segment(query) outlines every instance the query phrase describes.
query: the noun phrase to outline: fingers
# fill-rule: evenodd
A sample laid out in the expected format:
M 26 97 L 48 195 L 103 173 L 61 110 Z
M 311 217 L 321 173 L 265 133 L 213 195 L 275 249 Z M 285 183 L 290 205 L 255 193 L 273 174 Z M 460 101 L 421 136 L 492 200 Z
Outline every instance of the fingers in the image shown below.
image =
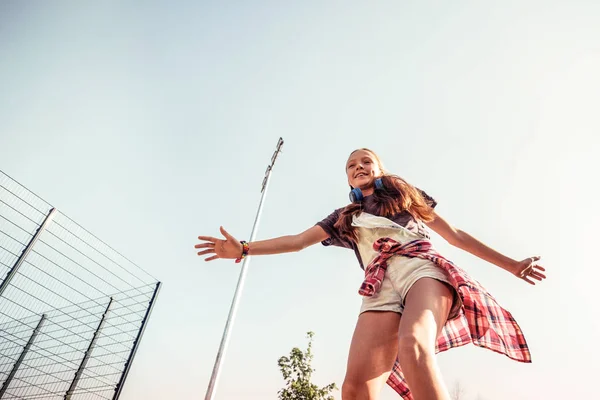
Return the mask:
M 232 236 L 221 226 L 220 229 L 221 234 L 228 240 L 235 241 L 235 238 Z
M 518 276 L 521 278 L 524 278 L 530 274 L 532 270 L 532 265 L 530 265 L 521 270 L 521 271 Z
M 215 247 L 215 243 L 207 242 L 208 243 L 203 243 L 195 245 L 194 247 L 198 249 L 203 248 L 213 248 Z
M 542 258 L 539 256 L 533 256 L 528 259 L 523 261 L 522 263 L 528 263 L 528 265 L 522 270 L 518 276 L 525 281 L 530 284 L 535 285 L 536 281 L 540 282 L 544 279 L 546 279 L 546 275 L 540 271 L 545 271 L 545 268 L 536 263 Z
M 194 248 L 199 249 L 207 249 L 197 252 L 197 255 L 200 256 L 210 254 L 214 254 L 203 261 L 212 261 L 221 258 L 220 256 L 216 254 L 215 246 L 220 242 L 221 244 L 221 250 L 223 250 L 223 244 L 228 241 L 236 241 L 221 225 L 220 229 L 221 233 L 225 238 L 227 240 L 220 239 L 210 236 L 198 236 L 198 240 L 204 241 L 204 243 L 195 244 Z
M 522 278 L 523 280 L 532 285 L 536 285 L 534 284 L 536 283 L 531 280 L 526 276 Z
M 545 279 L 545 276 L 537 273 L 532 273 L 528 276 L 538 281 Z
M 213 248 L 209 248 L 209 249 L 198 252 L 197 255 L 200 256 L 208 254 L 213 254 L 215 253 L 215 249 Z M 217 254 L 214 255 L 205 259 L 204 261 L 211 261 L 220 258 Z
M 200 256 L 205 254 L 216 253 L 214 249 L 209 249 L 207 250 L 201 251 L 197 253 Z
M 535 257 L 530 257 L 531 262 L 528 266 L 523 269 L 519 275 L 519 277 L 528 283 L 534 285 L 538 282 L 540 282 L 544 279 L 546 279 L 546 275 L 540 271 L 545 271 L 545 268 L 539 265 L 535 264 L 540 258 L 539 256 Z
M 529 267 L 530 269 L 528 272 L 529 275 L 535 279 L 539 281 L 546 278 L 546 275 L 539 271 L 545 271 L 545 268 L 540 265 L 536 263 L 542 258 L 539 256 L 535 256 L 530 258 L 532 261 Z
M 231 235 L 221 226 L 220 229 L 221 234 L 228 240 L 236 241 L 235 238 Z M 198 236 L 198 239 L 205 241 L 212 242 L 217 242 L 215 241 L 221 240 L 210 236 Z
M 219 239 L 209 236 L 198 236 L 198 239 L 201 240 L 209 242 L 216 242 L 221 239 Z
M 532 285 L 535 285 L 535 282 L 531 279 L 535 279 L 539 281 L 541 281 L 542 280 L 532 274 L 528 271 L 524 270 L 521 276 L 521 279 L 528 283 Z
M 536 270 L 533 270 L 531 273 L 532 276 L 538 277 L 542 279 L 545 279 L 546 277 L 546 275 Z
M 535 268 L 539 269 L 543 271 L 545 271 L 545 268 L 544 268 L 540 265 L 537 264 L 537 260 L 538 261 L 542 258 L 539 256 L 536 256 L 528 258 L 532 261 L 531 262 L 530 265 L 534 267 Z

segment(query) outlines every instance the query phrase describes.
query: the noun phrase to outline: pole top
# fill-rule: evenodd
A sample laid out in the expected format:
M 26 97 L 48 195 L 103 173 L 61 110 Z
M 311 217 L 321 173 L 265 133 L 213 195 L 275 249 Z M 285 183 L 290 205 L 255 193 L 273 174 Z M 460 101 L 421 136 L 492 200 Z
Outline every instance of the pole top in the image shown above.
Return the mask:
M 264 191 L 268 178 L 273 167 L 284 143 L 284 140 L 280 137 L 277 144 L 276 149 L 271 158 L 271 162 L 267 167 L 263 180 L 261 189 L 261 193 Z

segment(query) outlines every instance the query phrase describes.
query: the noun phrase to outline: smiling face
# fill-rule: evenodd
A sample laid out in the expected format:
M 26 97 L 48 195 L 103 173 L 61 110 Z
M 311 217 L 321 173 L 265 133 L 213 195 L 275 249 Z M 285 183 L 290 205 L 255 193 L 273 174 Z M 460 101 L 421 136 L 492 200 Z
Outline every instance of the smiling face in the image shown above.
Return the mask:
M 383 175 L 383 169 L 380 160 L 371 150 L 361 149 L 351 153 L 346 165 L 346 171 L 349 185 L 354 188 L 360 188 L 365 196 L 372 194 L 375 179 Z

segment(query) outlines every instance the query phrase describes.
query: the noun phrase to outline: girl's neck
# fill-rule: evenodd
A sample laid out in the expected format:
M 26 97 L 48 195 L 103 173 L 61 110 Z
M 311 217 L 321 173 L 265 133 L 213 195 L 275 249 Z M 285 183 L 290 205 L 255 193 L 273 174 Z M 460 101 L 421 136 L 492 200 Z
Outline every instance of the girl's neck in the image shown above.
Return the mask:
M 372 195 L 374 193 L 374 189 L 373 187 L 370 187 L 366 188 L 361 188 L 361 191 L 364 197 Z

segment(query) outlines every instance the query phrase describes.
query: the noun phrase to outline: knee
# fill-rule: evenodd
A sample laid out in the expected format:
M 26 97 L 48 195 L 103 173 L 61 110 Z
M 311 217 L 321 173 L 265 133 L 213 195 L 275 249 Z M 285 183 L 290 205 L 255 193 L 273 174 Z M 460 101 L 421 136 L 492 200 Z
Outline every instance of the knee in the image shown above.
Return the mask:
M 412 364 L 426 362 L 429 360 L 434 358 L 435 354 L 435 347 L 426 341 L 412 334 L 407 334 L 399 336 L 398 347 L 398 356 L 400 364 L 408 363 Z
M 369 390 L 368 386 L 366 382 L 353 379 L 346 377 L 342 385 L 341 393 L 342 395 L 342 400 L 368 400 L 372 398 L 369 395 Z
M 350 379 L 346 377 L 342 385 L 341 391 L 343 400 L 353 400 L 358 398 L 360 390 L 360 386 L 357 382 Z

